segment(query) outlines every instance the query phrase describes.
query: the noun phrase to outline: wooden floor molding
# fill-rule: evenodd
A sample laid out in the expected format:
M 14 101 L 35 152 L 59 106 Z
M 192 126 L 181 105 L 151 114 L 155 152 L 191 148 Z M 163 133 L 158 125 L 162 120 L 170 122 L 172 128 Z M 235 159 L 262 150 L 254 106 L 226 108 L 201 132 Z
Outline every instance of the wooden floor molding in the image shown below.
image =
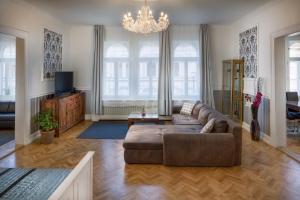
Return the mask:
M 295 152 L 288 147 L 278 147 L 278 150 L 284 153 L 299 163 L 300 163 L 300 154 Z
M 60 138 L 56 138 L 53 144 L 47 145 L 39 144 L 37 141 L 11 154 L 0 161 L 0 167 L 64 167 L 71 168 L 75 166 L 88 150 L 96 151 L 94 158 L 94 199 L 125 200 L 153 199 L 157 200 L 172 199 L 207 199 L 211 200 L 258 199 L 266 199 L 275 200 L 283 199 L 296 200 L 300 199 L 300 167 L 299 163 L 272 147 L 262 142 L 252 142 L 248 133 L 243 135 L 243 146 L 242 165 L 237 167 L 198 167 L 168 167 L 161 165 L 125 165 L 123 157 L 123 153 L 122 140 L 110 140 L 78 139 L 76 137 L 93 122 L 86 121 L 81 123 L 67 132 Z

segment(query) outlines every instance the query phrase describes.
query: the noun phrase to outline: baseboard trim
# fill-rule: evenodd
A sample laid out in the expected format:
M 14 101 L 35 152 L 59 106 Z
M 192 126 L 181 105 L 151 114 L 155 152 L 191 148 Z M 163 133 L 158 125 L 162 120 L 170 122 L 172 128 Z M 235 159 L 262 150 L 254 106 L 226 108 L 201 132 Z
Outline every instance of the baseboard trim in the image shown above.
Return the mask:
M 29 144 L 33 142 L 34 140 L 38 139 L 41 135 L 40 136 L 40 131 L 37 131 L 31 134 L 30 135 L 29 140 L 27 144 Z
M 261 140 L 270 145 L 273 146 L 270 141 L 270 136 L 265 133 L 261 131 L 261 135 L 260 133 Z M 244 129 L 250 133 L 250 125 L 245 122 L 242 123 L 242 128 Z

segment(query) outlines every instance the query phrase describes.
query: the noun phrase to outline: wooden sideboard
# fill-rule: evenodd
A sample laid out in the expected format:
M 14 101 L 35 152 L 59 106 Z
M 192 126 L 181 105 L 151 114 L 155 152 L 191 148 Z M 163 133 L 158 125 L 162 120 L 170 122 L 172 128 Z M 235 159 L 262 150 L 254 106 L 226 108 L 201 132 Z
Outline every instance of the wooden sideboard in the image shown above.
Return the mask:
M 79 92 L 72 94 L 63 96 L 55 97 L 48 99 L 43 100 L 41 106 L 42 106 L 42 110 L 51 109 L 53 110 L 53 115 L 59 124 L 59 126 L 56 131 L 56 137 L 59 137 L 59 135 L 72 127 L 80 122 L 84 120 L 85 114 L 85 93 L 83 92 Z

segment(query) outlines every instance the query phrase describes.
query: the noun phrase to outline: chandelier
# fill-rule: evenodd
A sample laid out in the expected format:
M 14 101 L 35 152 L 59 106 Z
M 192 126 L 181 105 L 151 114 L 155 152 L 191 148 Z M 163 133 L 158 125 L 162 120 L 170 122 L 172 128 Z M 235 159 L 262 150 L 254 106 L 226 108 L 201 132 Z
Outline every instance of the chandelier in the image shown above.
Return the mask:
M 147 0 L 145 0 L 144 6 L 138 12 L 138 14 L 136 20 L 133 19 L 130 12 L 124 15 L 122 24 L 125 29 L 129 31 L 139 33 L 146 34 L 154 32 L 159 32 L 167 29 L 169 22 L 168 15 L 162 12 L 161 13 L 157 23 L 153 16 L 150 8 L 148 5 Z

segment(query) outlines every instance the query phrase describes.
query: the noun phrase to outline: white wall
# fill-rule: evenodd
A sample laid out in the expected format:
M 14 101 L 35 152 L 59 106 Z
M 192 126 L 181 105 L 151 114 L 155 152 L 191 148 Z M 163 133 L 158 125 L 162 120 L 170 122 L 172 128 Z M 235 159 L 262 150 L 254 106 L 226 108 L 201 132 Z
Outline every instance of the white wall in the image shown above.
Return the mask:
M 25 68 L 22 72 L 24 80 L 20 78 L 18 78 L 17 82 L 24 81 L 22 91 L 17 91 L 19 97 L 22 93 L 22 99 L 17 99 L 16 111 L 22 106 L 22 126 L 20 129 L 20 124 L 16 126 L 16 144 L 29 144 L 33 139 L 30 134 L 30 98 L 39 96 L 50 93 L 54 91 L 54 81 L 42 81 L 43 58 L 44 38 L 44 28 L 47 28 L 56 32 L 63 34 L 63 70 L 69 63 L 69 26 L 68 26 L 57 19 L 21 0 L 0 0 L 0 30 L 4 30 L 7 33 L 15 35 L 22 35 L 21 38 L 25 39 Z M 20 119 L 19 115 L 16 119 Z
M 271 2 L 242 18 L 238 21 L 233 24 L 232 26 L 234 37 L 234 56 L 239 57 L 239 33 L 243 31 L 256 25 L 258 25 L 258 40 L 259 38 L 258 47 L 258 76 L 264 78 L 264 86 L 263 91 L 264 95 L 270 97 L 271 95 L 271 42 L 271 35 L 285 28 L 293 25 L 300 24 L 300 0 L 281 0 L 279 1 Z M 284 73 L 281 78 L 285 78 Z
M 70 70 L 74 70 L 74 83 L 76 88 L 83 90 L 91 90 L 92 86 L 92 80 L 93 58 L 93 26 L 87 26 L 81 25 L 83 26 L 72 26 L 70 33 L 70 59 L 71 57 L 70 64 Z
M 63 23 L 59 20 L 49 15 L 45 12 L 40 10 L 25 2 L 18 0 L 0 0 L 0 25 L 9 27 L 27 32 L 28 36 L 27 46 L 28 54 L 27 60 L 28 66 L 28 70 L 29 79 L 28 77 L 29 95 L 30 97 L 37 96 L 50 92 L 54 91 L 54 85 L 53 81 L 42 81 L 43 56 L 43 52 L 44 28 L 47 28 L 56 32 L 63 34 L 63 67 L 68 66 L 69 56 L 68 52 L 69 48 L 69 27 Z
M 284 123 L 281 118 L 284 117 L 282 109 L 278 112 L 277 106 L 281 103 L 280 107 L 285 109 L 283 101 L 284 93 L 279 94 L 275 92 L 285 86 L 283 85 L 277 85 L 280 83 L 284 84 L 285 82 L 286 75 L 284 70 L 286 66 L 283 63 L 272 70 L 273 58 L 272 48 L 274 47 L 274 35 L 278 35 L 278 33 L 285 32 L 284 30 L 289 29 L 294 26 L 300 25 L 300 0 L 276 0 L 278 1 L 271 2 L 247 15 L 232 24 L 233 35 L 234 39 L 234 56 L 239 56 L 239 33 L 254 26 L 258 25 L 258 77 L 262 77 L 264 79 L 263 88 L 263 95 L 270 99 L 270 113 L 266 113 L 270 116 L 270 131 L 271 137 L 269 141 L 274 146 L 280 146 L 285 145 L 285 140 L 281 137 L 285 134 L 283 129 L 284 125 L 277 122 L 280 121 Z M 275 70 L 277 74 L 276 75 L 272 86 L 272 74 L 275 74 Z M 275 55 L 275 59 L 279 57 Z M 282 67 L 281 71 L 279 67 Z
M 69 54 L 70 58 L 70 66 L 69 70 L 74 72 L 74 85 L 77 89 L 85 91 L 86 95 L 86 113 L 89 114 L 91 113 L 91 97 L 93 70 L 93 26 L 89 25 L 80 25 L 76 26 L 72 26 L 70 30 L 70 50 Z
M 212 72 L 212 78 L 213 88 L 216 90 L 221 90 L 222 88 L 222 69 L 223 67 L 222 62 L 223 60 L 234 59 L 238 56 L 234 56 L 234 52 L 233 47 L 234 49 L 233 40 L 234 40 L 233 36 L 232 27 L 229 25 L 211 25 L 210 28 L 211 42 L 210 40 L 211 45 L 212 67 L 213 65 Z

